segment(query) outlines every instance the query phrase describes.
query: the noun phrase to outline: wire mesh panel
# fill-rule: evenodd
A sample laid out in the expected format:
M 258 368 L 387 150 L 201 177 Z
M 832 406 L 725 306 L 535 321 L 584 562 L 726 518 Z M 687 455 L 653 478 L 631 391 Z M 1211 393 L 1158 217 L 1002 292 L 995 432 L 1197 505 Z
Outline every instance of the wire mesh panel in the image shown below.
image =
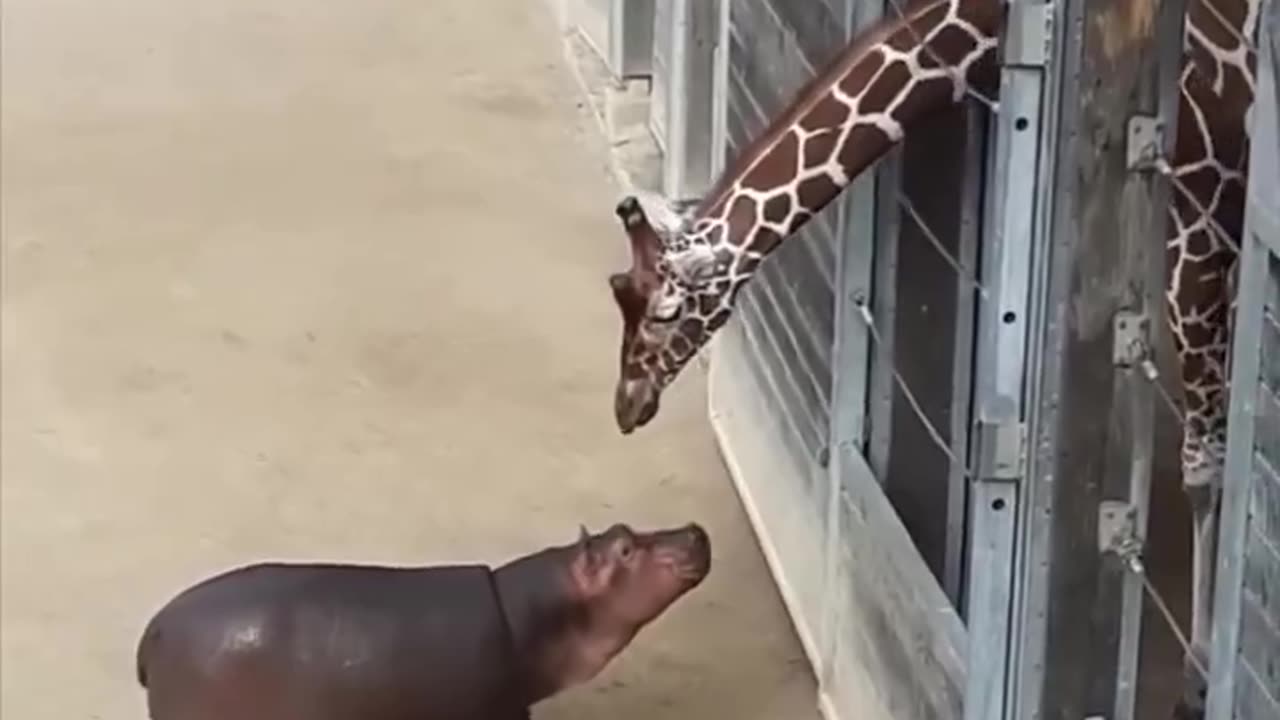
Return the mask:
M 1245 235 L 1241 252 L 1239 292 L 1232 365 L 1231 406 L 1224 496 L 1222 506 L 1208 716 L 1211 720 L 1271 720 L 1280 716 L 1280 199 L 1280 39 L 1280 6 L 1272 0 L 1264 4 L 1259 29 L 1256 93 L 1251 128 L 1252 145 Z

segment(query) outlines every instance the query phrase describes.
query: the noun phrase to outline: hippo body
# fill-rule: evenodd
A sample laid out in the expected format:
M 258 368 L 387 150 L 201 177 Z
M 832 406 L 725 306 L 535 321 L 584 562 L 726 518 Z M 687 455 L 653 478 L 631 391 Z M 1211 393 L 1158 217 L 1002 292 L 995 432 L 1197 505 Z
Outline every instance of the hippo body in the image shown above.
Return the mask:
M 583 530 L 577 542 L 524 555 L 494 570 L 482 565 L 411 567 L 311 563 L 263 563 L 225 572 L 188 588 L 164 605 L 147 625 L 138 644 L 136 670 L 152 720 L 528 720 L 531 705 L 595 676 L 668 606 L 703 580 L 710 568 L 710 539 L 698 525 L 639 534 L 621 523 L 596 536 Z
M 529 716 L 518 678 L 511 634 L 498 598 L 492 570 L 480 565 L 415 568 L 305 564 L 262 564 L 235 570 L 195 586 L 160 611 L 145 633 L 139 652 L 139 679 L 148 689 L 148 702 L 154 720 L 454 720 L 526 720 Z

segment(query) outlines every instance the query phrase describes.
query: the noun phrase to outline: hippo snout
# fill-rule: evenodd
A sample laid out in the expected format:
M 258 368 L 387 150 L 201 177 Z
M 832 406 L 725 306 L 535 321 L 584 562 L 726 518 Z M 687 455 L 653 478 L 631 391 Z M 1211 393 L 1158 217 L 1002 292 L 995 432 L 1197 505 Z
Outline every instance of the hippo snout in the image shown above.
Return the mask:
M 701 579 L 709 573 L 711 562 L 711 545 L 710 536 L 704 528 L 696 523 L 689 523 L 684 529 L 683 533 L 686 544 L 686 562 L 688 567 Z

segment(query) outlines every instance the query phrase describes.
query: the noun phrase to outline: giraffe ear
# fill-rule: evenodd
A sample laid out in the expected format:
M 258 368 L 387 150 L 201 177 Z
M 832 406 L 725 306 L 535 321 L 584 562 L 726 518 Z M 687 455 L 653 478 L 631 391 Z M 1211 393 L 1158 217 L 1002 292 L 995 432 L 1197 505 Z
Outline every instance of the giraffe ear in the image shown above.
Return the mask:
M 614 273 L 609 276 L 610 288 L 616 297 L 624 295 L 630 289 L 631 283 L 630 276 L 625 273 Z

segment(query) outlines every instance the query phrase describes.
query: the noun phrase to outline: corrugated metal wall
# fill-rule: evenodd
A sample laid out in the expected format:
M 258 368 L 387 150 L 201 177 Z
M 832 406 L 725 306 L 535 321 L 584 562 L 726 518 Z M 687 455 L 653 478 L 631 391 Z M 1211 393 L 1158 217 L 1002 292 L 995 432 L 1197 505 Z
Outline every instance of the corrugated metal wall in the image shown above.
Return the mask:
M 1257 392 L 1252 487 L 1249 504 L 1250 530 L 1245 549 L 1238 684 L 1238 719 L 1257 720 L 1280 718 L 1280 256 L 1272 255 L 1269 260 L 1268 285 L 1265 293 L 1259 380 Z
M 1208 717 L 1214 720 L 1274 720 L 1280 717 L 1280 203 L 1280 109 L 1280 2 L 1265 2 L 1259 32 L 1257 94 L 1252 118 L 1249 190 L 1232 363 L 1231 410 L 1218 565 Z
M 838 204 L 833 203 L 793 238 L 786 242 L 739 298 L 739 312 L 752 348 L 752 368 L 778 392 L 771 394 L 779 412 L 787 417 L 798 456 L 816 461 L 826 445 L 830 412 L 832 318 L 836 238 L 839 226 Z M 791 94 L 811 76 L 815 68 L 843 46 L 842 16 L 835 13 L 828 2 L 789 3 L 760 0 L 738 0 L 733 3 L 730 24 L 727 139 L 731 156 L 751 141 L 791 98 Z
M 788 469 L 777 475 L 777 482 L 797 485 L 788 489 L 775 488 L 777 495 L 765 503 L 778 524 L 775 536 L 804 618 L 820 618 L 822 611 L 822 562 L 805 567 L 792 560 L 824 545 L 829 493 L 824 458 L 831 412 L 831 352 L 833 337 L 833 287 L 839 210 L 835 203 L 779 248 L 737 299 L 735 321 L 723 331 L 741 368 L 733 375 L 761 404 L 760 415 L 771 419 L 773 439 L 783 451 Z M 814 71 L 814 64 L 839 49 L 840 41 L 834 37 L 822 38 L 786 22 L 774 9 L 789 4 L 764 0 L 733 0 L 729 18 L 725 124 L 726 154 L 731 157 L 756 136 Z M 827 2 L 811 2 L 803 9 L 830 15 L 828 26 L 837 22 Z M 792 13 L 803 18 L 808 12 Z
M 719 334 L 712 358 L 710 397 L 713 420 L 734 476 L 821 683 L 829 717 L 943 719 L 959 717 L 963 671 L 964 628 L 906 527 L 910 524 L 930 534 L 947 527 L 947 465 L 927 479 L 940 483 L 927 510 L 904 524 L 885 489 L 906 490 L 909 483 L 881 485 L 882 480 L 911 473 L 910 463 L 891 463 L 890 434 L 903 433 L 898 452 L 923 457 L 935 452 L 890 419 L 901 399 L 892 386 L 895 297 L 920 310 L 923 296 L 933 292 L 931 339 L 906 327 L 903 353 L 929 354 L 943 363 L 941 388 L 950 383 L 953 344 L 948 340 L 956 277 L 933 273 L 924 281 L 898 269 L 938 259 L 924 239 L 899 248 L 897 187 L 913 173 L 894 173 L 881 191 L 869 173 L 774 252 L 738 298 L 734 318 Z M 795 91 L 847 43 L 854 18 L 873 15 L 874 0 L 731 0 L 722 83 L 725 151 L 731 158 L 792 101 Z M 871 299 L 881 322 L 885 342 L 874 348 L 851 302 L 856 293 Z M 914 174 L 918 191 L 931 192 L 923 166 L 929 163 L 937 183 L 957 181 L 945 162 L 922 146 L 922 172 Z M 920 204 L 940 228 L 949 226 L 960 196 L 953 185 L 945 189 L 946 201 Z M 873 433 L 883 441 L 882 465 L 873 471 L 863 454 Z M 879 410 L 867 411 L 868 377 L 878 377 L 883 401 Z M 946 428 L 949 390 L 927 401 L 942 408 L 937 423 Z M 916 375 L 933 371 L 917 361 L 908 371 Z M 955 145 L 956 131 L 951 127 L 940 142 Z M 937 548 L 937 573 L 941 574 L 945 550 Z M 901 427 L 919 422 L 908 410 Z

